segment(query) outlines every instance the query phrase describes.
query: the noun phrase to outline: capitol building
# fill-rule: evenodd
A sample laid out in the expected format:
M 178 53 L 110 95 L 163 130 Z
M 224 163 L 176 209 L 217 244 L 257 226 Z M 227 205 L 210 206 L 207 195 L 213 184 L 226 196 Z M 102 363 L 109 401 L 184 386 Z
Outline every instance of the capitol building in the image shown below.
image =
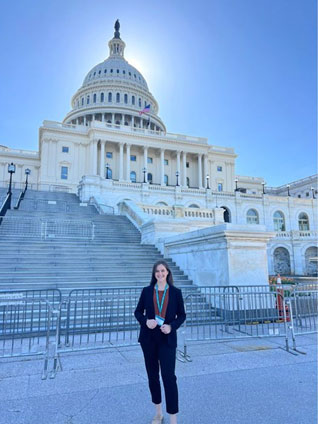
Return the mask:
M 254 279 L 254 284 L 263 284 L 270 274 L 312 276 L 317 274 L 317 176 L 313 176 L 278 187 L 267 187 L 263 178 L 237 175 L 235 171 L 237 156 L 234 149 L 210 144 L 206 138 L 189 135 L 169 133 L 159 114 L 159 106 L 142 74 L 125 60 L 126 43 L 121 39 L 119 22 L 116 21 L 114 37 L 108 43 L 109 57 L 89 70 L 82 85 L 71 98 L 71 109 L 62 122 L 44 121 L 39 130 L 39 151 L 26 151 L 0 146 L 0 181 L 4 186 L 9 182 L 8 164 L 15 163 L 14 186 L 24 185 L 25 169 L 30 169 L 29 187 L 36 190 L 64 191 L 77 194 L 83 204 L 94 204 L 101 214 L 115 213 L 127 216 L 141 232 L 142 244 L 156 244 L 162 253 L 170 257 L 199 284 L 223 282 L 243 284 Z

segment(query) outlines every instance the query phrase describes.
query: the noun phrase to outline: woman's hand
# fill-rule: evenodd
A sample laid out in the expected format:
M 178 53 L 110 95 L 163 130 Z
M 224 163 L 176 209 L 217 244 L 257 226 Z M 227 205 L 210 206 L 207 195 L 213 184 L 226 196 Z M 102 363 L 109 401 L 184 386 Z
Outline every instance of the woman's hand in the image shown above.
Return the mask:
M 153 329 L 158 325 L 156 320 L 154 319 L 147 319 L 146 324 L 149 329 Z
M 165 334 L 169 334 L 171 331 L 171 325 L 167 324 L 163 324 L 160 328 L 163 333 Z

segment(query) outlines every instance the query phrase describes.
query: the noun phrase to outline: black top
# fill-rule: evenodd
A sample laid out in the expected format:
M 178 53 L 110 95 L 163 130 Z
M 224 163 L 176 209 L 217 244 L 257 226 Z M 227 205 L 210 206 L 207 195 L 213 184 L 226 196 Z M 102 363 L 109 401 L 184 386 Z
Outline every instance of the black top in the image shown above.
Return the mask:
M 182 324 L 186 318 L 183 299 L 181 290 L 171 285 L 169 287 L 169 300 L 164 323 L 171 325 L 171 331 L 168 335 L 164 335 L 168 344 L 172 347 L 177 347 L 177 336 L 176 331 Z M 135 316 L 141 326 L 140 333 L 138 341 L 141 343 L 151 342 L 153 331 L 158 331 L 158 327 L 152 330 L 147 327 L 146 323 L 147 319 L 155 319 L 155 312 L 153 298 L 153 286 L 151 285 L 144 288 L 143 289 L 137 306 L 135 312 Z

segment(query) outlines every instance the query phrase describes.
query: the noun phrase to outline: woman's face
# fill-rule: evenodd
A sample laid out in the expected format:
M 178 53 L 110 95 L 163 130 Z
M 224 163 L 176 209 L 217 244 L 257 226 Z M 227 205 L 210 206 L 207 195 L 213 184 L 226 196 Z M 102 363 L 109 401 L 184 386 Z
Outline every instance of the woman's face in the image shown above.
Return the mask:
M 155 277 L 157 281 L 162 283 L 166 282 L 167 276 L 168 276 L 168 272 L 165 266 L 161 264 L 160 264 L 156 267 L 155 276 Z

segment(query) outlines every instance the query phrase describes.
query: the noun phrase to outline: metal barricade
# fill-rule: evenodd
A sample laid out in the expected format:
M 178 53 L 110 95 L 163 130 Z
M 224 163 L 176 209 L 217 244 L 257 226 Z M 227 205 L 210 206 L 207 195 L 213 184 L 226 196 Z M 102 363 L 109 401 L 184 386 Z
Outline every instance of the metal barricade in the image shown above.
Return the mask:
M 134 316 L 134 311 L 138 302 L 142 288 L 138 287 L 109 287 L 111 288 L 91 289 L 81 289 L 72 290 L 66 300 L 63 302 L 61 312 L 60 332 L 58 335 L 58 346 L 57 354 L 66 352 L 136 345 L 137 343 L 139 331 L 139 325 Z
M 231 291 L 227 289 L 222 292 L 216 292 L 214 287 L 201 287 L 197 293 L 189 293 L 185 298 L 185 302 L 187 317 L 183 330 L 184 340 L 184 350 L 183 355 L 187 358 L 187 346 L 189 342 L 219 341 L 248 338 L 276 337 L 279 336 L 285 338 L 286 351 L 289 351 L 287 323 L 289 319 L 286 313 L 285 302 L 284 296 L 280 293 L 267 291 L 263 292 L 257 292 L 250 291 L 242 292 L 235 290 Z M 280 309 L 279 305 L 284 305 Z
M 3 220 L 0 229 L 0 236 L 13 237 L 30 237 L 39 238 L 43 240 L 53 239 L 58 240 L 64 239 L 71 240 L 94 240 L 95 236 L 95 225 L 93 221 L 87 220 L 69 220 L 53 219 L 27 218 L 5 217 L 0 218 Z
M 28 356 L 42 356 L 44 361 L 43 364 L 42 379 L 46 379 L 48 374 L 48 367 L 50 355 L 55 352 L 54 345 L 56 341 L 56 331 L 58 327 L 58 309 L 54 309 L 53 304 L 49 302 L 50 296 L 54 303 L 54 294 L 58 299 L 58 294 L 53 291 L 45 295 L 44 291 L 37 296 L 34 296 L 34 291 L 26 292 L 0 292 L 0 358 L 8 358 Z M 55 368 L 58 368 L 56 363 Z
M 296 336 L 301 335 L 317 333 L 318 329 L 318 290 L 304 290 L 300 289 L 295 291 L 291 297 L 287 301 L 287 305 L 290 311 L 290 316 L 291 320 L 290 324 L 290 328 L 292 336 L 293 345 L 293 349 L 301 353 L 305 353 L 297 350 L 296 340 Z

